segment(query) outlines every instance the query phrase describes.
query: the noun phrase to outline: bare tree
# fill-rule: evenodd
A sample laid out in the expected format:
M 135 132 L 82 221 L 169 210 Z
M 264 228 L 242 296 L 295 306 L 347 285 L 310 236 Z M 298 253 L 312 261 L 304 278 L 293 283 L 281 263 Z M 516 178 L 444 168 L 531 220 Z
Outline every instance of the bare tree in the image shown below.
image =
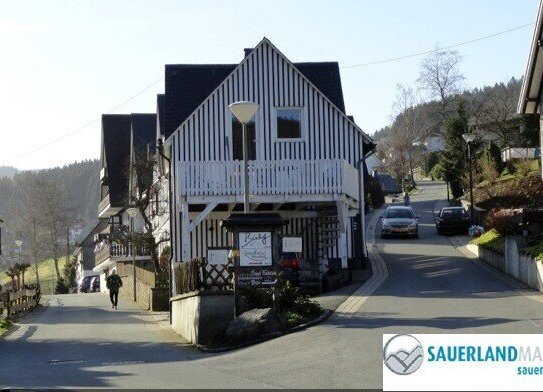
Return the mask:
M 168 214 L 166 195 L 163 188 L 163 183 L 159 180 L 161 176 L 159 169 L 159 159 L 157 155 L 147 151 L 137 151 L 130 165 L 129 174 L 130 182 L 129 203 L 132 207 L 137 209 L 143 220 L 144 226 L 144 233 L 133 240 L 137 243 L 142 243 L 149 252 L 157 273 L 161 271 L 163 266 L 160 265 L 159 249 L 162 244 L 170 241 L 170 236 L 168 232 L 164 232 L 162 236 L 155 236 L 155 231 L 156 227 L 155 223 L 157 218 Z
M 421 89 L 427 93 L 431 99 L 438 99 L 440 102 L 440 109 L 442 122 L 447 116 L 450 109 L 450 103 L 454 101 L 455 97 L 460 91 L 462 82 L 465 78 L 458 69 L 461 61 L 461 56 L 455 51 L 443 50 L 437 44 L 435 50 L 427 57 L 422 61 L 421 66 L 420 74 L 417 81 Z
M 56 276 L 59 280 L 61 276 L 59 265 L 59 260 L 64 253 L 64 244 L 63 242 L 65 231 L 69 221 L 69 209 L 65 190 L 62 184 L 58 181 L 50 179 L 42 179 L 39 184 L 37 204 L 43 215 L 43 226 L 47 236 L 48 245 L 47 250 L 48 256 L 52 258 L 54 262 Z

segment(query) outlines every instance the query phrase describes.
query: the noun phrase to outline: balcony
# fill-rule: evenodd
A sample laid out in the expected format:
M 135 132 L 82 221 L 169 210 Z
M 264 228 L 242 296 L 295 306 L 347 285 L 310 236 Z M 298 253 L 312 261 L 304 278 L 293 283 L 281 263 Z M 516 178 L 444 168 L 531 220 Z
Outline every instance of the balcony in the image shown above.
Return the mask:
M 252 203 L 269 203 L 305 201 L 334 201 L 346 199 L 352 202 L 358 200 L 358 172 L 353 166 L 343 160 L 316 160 L 312 161 L 294 160 L 282 161 L 249 161 L 248 165 L 250 197 Z M 205 203 L 209 201 L 224 202 L 242 202 L 244 185 L 242 161 L 207 162 L 185 162 L 179 163 L 177 174 L 178 192 L 187 199 L 188 203 Z
M 98 206 L 98 214 L 99 218 L 106 218 L 115 215 L 121 211 L 123 207 L 112 207 L 111 205 L 109 192 L 100 202 Z
M 133 243 L 128 243 L 126 244 L 113 242 L 109 244 L 103 242 L 96 245 L 95 250 L 95 272 L 101 272 L 101 270 L 114 265 L 118 261 L 129 261 L 133 259 Z M 144 246 L 139 246 L 135 248 L 136 254 L 136 260 L 146 260 L 150 258 L 150 251 Z

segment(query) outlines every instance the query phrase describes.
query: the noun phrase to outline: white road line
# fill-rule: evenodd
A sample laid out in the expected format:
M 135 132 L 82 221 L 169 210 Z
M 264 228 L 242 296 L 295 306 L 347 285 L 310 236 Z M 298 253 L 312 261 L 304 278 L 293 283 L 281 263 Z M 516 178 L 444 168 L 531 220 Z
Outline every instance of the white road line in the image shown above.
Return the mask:
M 368 257 L 371 264 L 373 273 L 371 277 L 336 309 L 335 314 L 355 313 L 380 286 L 387 278 L 389 276 L 387 268 L 383 258 L 379 253 L 376 245 L 375 232 L 376 223 L 383 209 L 376 211 L 368 227 L 368 233 L 370 233 L 371 239 L 371 245 L 368 250 Z

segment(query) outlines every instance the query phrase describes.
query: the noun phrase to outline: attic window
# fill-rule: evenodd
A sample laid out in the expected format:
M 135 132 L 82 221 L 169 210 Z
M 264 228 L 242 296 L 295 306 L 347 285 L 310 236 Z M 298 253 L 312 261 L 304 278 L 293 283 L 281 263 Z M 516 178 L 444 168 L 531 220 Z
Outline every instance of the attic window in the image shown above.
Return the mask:
M 277 138 L 290 140 L 295 139 L 302 139 L 302 108 L 276 108 L 277 130 Z

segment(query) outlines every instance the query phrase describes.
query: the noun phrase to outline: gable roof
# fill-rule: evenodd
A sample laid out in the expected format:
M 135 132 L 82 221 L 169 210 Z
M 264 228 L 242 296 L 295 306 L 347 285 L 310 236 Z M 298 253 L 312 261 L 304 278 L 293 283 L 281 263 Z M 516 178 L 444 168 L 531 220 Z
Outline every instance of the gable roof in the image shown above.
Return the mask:
M 322 94 L 336 110 L 340 112 L 350 124 L 363 134 L 365 144 L 370 144 L 374 141 L 358 127 L 352 118 L 346 115 L 344 105 L 338 62 L 312 63 L 299 63 L 299 67 L 293 63 L 266 38 L 264 37 L 254 49 L 250 51 L 238 65 L 226 65 L 224 70 L 232 66 L 230 72 L 210 90 L 200 102 L 190 111 L 186 110 L 182 120 L 176 124 L 173 120 L 166 119 L 167 127 L 165 135 L 166 139 L 170 137 L 172 133 L 179 129 L 183 124 L 204 102 L 208 97 L 224 83 L 226 79 L 245 63 L 257 47 L 267 44 L 281 56 L 289 64 L 300 74 L 302 78 Z M 170 110 L 171 106 L 175 106 L 172 99 L 168 96 L 168 76 L 166 76 L 166 117 L 170 116 Z M 322 91 L 311 79 L 316 81 L 326 92 Z M 216 65 L 208 65 L 208 67 L 216 67 Z M 308 73 L 309 76 L 305 75 L 302 70 Z M 173 129 L 168 129 L 169 126 L 173 126 Z M 213 81 L 218 81 L 218 78 Z
M 131 116 L 126 114 L 102 114 L 102 125 L 103 155 L 102 165 L 107 167 L 108 184 L 110 197 L 110 202 L 113 207 L 121 207 L 126 203 L 128 194 L 128 165 L 130 153 L 131 123 Z
M 132 153 L 136 163 L 136 166 L 138 186 L 145 187 L 152 181 L 152 171 L 146 169 L 148 165 L 143 164 L 147 156 L 147 150 L 150 148 L 154 150 L 154 146 L 156 141 L 156 114 L 139 114 L 131 114 L 132 136 Z
M 534 114 L 538 112 L 541 101 L 541 94 L 543 87 L 543 52 L 539 42 L 543 42 L 543 2 L 540 2 L 538 11 L 537 20 L 534 31 L 525 74 L 523 81 L 521 92 L 517 109 L 519 113 Z
M 165 66 L 165 91 L 164 98 L 158 97 L 158 103 L 161 128 L 161 132 L 167 139 L 221 83 L 237 68 L 239 64 L 176 64 Z M 345 114 L 345 108 L 338 62 L 302 62 L 293 65 L 309 80 L 341 111 Z M 164 110 L 159 110 L 162 103 Z

